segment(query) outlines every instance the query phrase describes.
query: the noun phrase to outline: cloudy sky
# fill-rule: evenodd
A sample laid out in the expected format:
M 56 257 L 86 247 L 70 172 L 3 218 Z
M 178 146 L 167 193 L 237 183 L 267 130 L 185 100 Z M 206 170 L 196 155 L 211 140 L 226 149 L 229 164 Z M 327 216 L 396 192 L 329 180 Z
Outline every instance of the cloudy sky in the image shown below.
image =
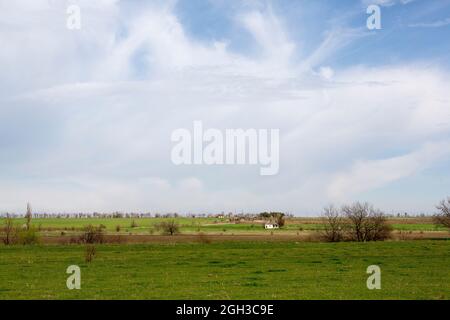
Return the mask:
M 192 0 L 165 1 L 73 0 L 0 0 L 0 212 L 24 212 L 28 200 L 37 212 L 145 211 L 158 212 L 200 212 L 281 210 L 300 215 L 315 215 L 326 205 L 368 200 L 388 213 L 400 211 L 433 213 L 435 204 L 450 193 L 450 0 L 384 0 L 324 1 Z M 171 161 L 171 133 L 178 128 L 191 129 L 195 120 L 201 120 L 205 127 L 223 130 L 231 128 L 280 129 L 280 170 L 276 176 L 260 176 L 258 165 L 176 166 Z M 381 7 L 382 30 L 367 30 L 367 6 L 374 3 Z M 67 7 L 74 4 L 81 8 L 81 30 L 67 29 Z

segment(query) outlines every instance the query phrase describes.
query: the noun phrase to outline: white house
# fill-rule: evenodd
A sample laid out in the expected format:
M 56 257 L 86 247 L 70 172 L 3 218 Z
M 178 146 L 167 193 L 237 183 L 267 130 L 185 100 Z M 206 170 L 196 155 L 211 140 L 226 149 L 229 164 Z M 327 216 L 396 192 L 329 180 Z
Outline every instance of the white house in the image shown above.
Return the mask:
M 279 227 L 279 225 L 275 223 L 265 223 L 265 229 L 278 229 Z

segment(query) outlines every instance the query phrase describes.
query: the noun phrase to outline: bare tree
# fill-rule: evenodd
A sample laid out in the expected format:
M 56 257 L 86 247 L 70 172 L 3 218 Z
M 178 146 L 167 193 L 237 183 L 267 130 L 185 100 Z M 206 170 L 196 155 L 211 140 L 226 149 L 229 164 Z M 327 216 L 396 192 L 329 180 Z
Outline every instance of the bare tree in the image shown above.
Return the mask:
M 331 205 L 331 206 L 324 208 L 324 211 L 322 215 L 322 219 L 324 224 L 324 230 L 323 235 L 326 240 L 330 242 L 338 242 L 344 239 L 344 233 L 343 235 L 344 228 L 344 219 L 340 213 L 338 209 Z
M 441 225 L 445 227 L 450 229 L 450 198 L 449 196 L 446 200 L 442 200 L 438 206 L 435 207 L 439 210 L 439 213 L 434 216 L 433 219 L 436 224 Z
M 349 232 L 352 239 L 358 241 L 365 241 L 364 232 L 364 223 L 368 217 L 370 208 L 368 203 L 362 204 L 358 202 L 351 205 L 346 205 L 341 208 L 344 214 L 349 221 L 351 225 Z
M 9 245 L 13 244 L 15 240 L 14 241 L 17 232 L 13 224 L 13 219 L 7 214 L 4 223 L 5 221 L 4 233 L 5 231 L 5 236 L 3 240 L 3 241 L 5 245 Z
M 372 209 L 369 214 L 369 218 L 365 222 L 363 226 L 364 234 L 364 241 L 375 241 L 384 240 L 389 238 L 392 231 L 392 227 L 388 223 L 386 218 L 382 212 L 378 210 L 374 210 Z
M 276 218 L 277 223 L 280 228 L 284 227 L 285 223 L 285 220 L 284 213 L 279 213 Z
M 357 202 L 352 205 L 343 207 L 342 210 L 349 223 L 348 232 L 351 239 L 359 242 L 370 241 L 384 240 L 390 237 L 391 229 L 383 213 L 379 210 L 373 208 L 373 206 L 367 203 L 361 203 Z

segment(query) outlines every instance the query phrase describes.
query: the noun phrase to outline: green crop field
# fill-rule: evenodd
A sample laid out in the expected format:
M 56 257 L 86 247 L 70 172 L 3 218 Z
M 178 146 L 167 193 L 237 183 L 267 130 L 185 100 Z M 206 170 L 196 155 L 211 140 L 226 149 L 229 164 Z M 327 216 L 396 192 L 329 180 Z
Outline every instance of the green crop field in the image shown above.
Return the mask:
M 0 246 L 0 299 L 223 299 L 450 299 L 450 240 L 424 241 L 394 241 L 367 243 L 252 242 L 228 242 L 130 245 L 97 245 L 97 254 L 92 263 L 86 263 L 84 257 L 85 247 L 81 245 L 53 246 Z M 368 290 L 366 286 L 366 268 L 370 265 L 378 265 L 381 269 L 382 290 Z M 81 290 L 67 290 L 66 285 L 66 268 L 70 265 L 78 265 L 81 269 Z

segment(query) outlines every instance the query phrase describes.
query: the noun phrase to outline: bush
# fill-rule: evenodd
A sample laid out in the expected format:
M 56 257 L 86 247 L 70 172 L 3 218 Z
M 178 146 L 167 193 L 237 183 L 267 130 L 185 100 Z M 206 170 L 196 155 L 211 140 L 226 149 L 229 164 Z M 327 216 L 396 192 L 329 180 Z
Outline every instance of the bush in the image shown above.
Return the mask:
M 164 222 L 166 221 L 160 223 L 156 225 L 156 228 L 166 235 L 174 235 L 180 233 L 179 226 L 174 220 L 171 220 L 171 221 Z
M 18 232 L 18 243 L 25 245 L 30 245 L 39 244 L 40 240 L 40 238 L 37 230 L 33 227 L 29 226 L 29 228 L 25 230 Z
M 88 245 L 86 246 L 85 257 L 85 261 L 88 263 L 92 262 L 92 261 L 96 254 L 96 247 L 93 245 Z
M 103 227 L 101 226 L 97 227 L 90 225 L 84 228 L 84 232 L 85 233 L 80 236 L 80 242 L 88 244 L 103 243 L 104 241 Z
M 17 242 L 18 234 L 18 229 L 14 227 L 13 220 L 13 219 L 9 217 L 9 215 L 8 214 L 4 221 L 5 225 L 4 229 L 5 237 L 4 235 L 3 241 L 5 245 L 9 245 L 13 244 Z
M 391 238 L 392 227 L 387 222 L 387 220 L 382 212 L 375 212 L 373 215 L 369 216 L 368 220 L 365 224 L 365 241 L 382 241 Z

